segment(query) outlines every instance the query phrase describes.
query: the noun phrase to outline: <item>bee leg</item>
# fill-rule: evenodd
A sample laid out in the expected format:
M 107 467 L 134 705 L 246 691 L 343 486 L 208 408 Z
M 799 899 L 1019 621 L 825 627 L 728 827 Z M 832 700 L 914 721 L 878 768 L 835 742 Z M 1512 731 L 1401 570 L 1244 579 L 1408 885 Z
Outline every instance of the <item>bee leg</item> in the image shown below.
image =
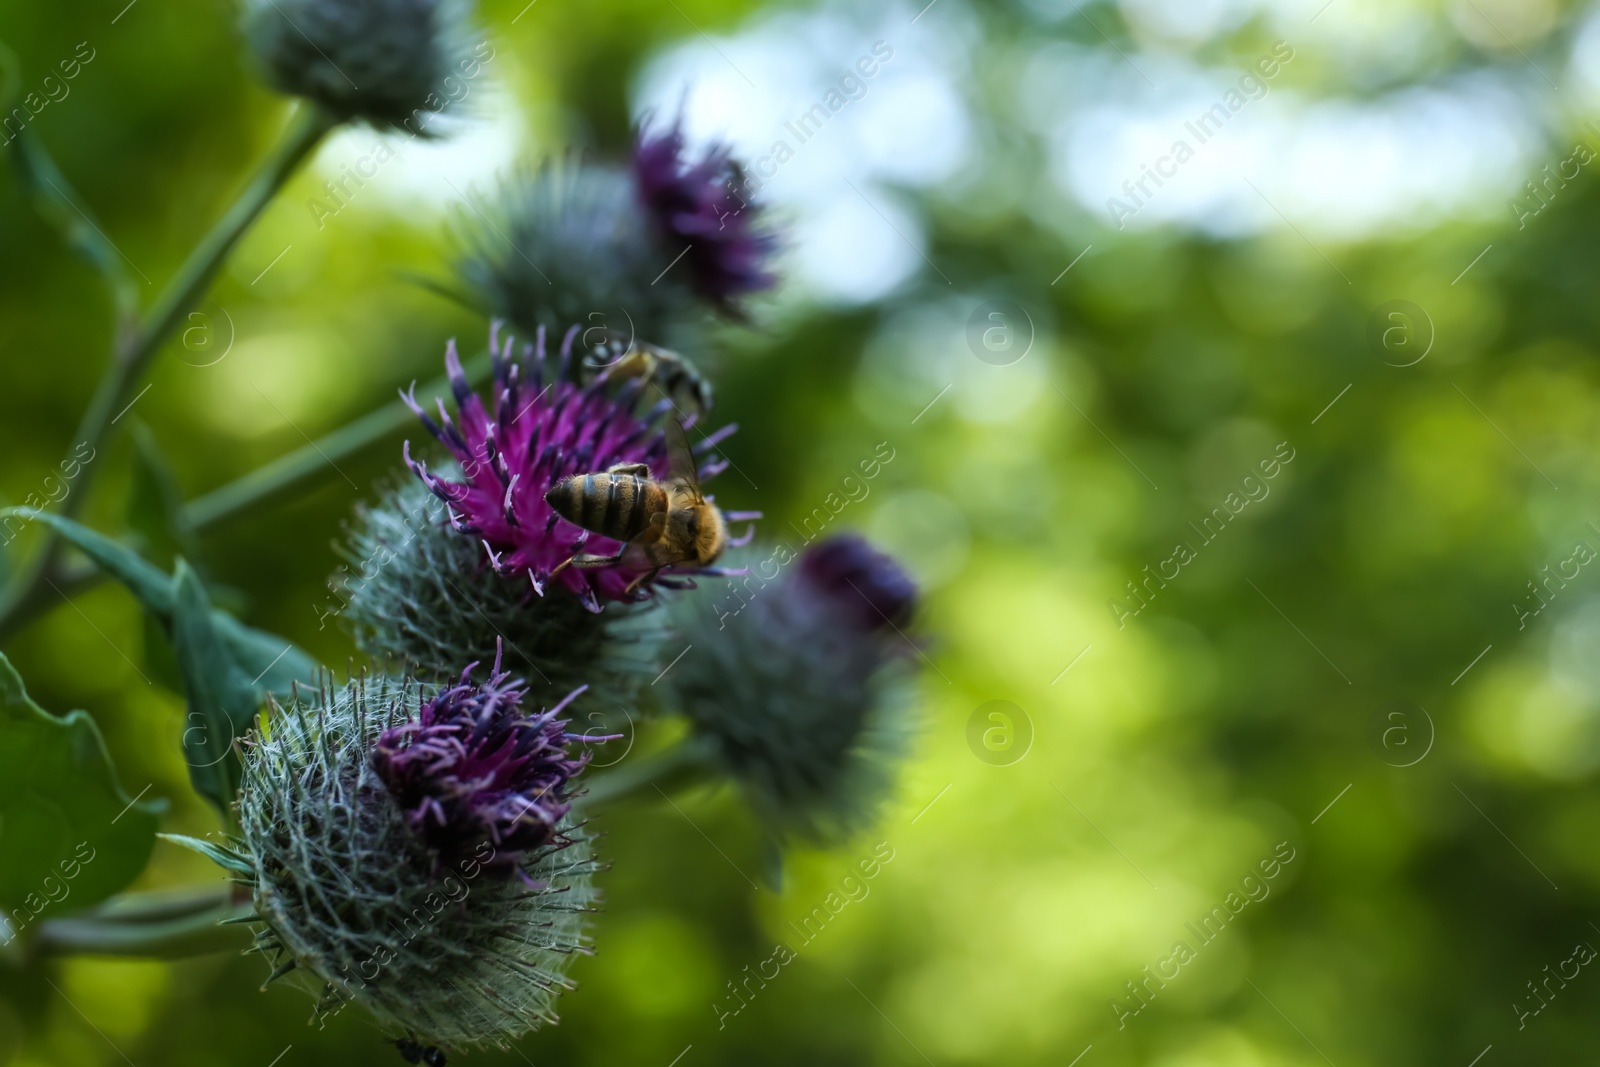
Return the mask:
M 584 554 L 573 557 L 573 564 L 581 568 L 592 568 L 616 565 L 622 561 L 622 553 L 610 556 L 604 556 Z
M 636 577 L 624 590 L 625 594 L 630 594 L 642 583 L 646 581 L 653 581 L 660 572 L 661 568 L 655 568 Z
M 607 474 L 626 474 L 638 477 L 649 477 L 649 466 L 644 463 L 635 463 L 633 464 L 619 464 L 608 468 Z
M 588 554 L 578 554 L 571 557 L 555 568 L 551 573 L 552 577 L 568 566 L 575 566 L 581 569 L 611 566 L 621 562 L 622 557 L 620 553 L 613 556 L 603 556 Z

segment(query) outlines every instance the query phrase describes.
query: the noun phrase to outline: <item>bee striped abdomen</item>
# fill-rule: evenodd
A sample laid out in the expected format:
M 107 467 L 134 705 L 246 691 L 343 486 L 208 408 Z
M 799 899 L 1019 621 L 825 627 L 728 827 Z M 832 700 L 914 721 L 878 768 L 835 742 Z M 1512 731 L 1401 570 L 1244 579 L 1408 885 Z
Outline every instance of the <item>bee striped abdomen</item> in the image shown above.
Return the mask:
M 565 478 L 546 493 L 546 500 L 558 514 L 582 528 L 621 541 L 629 541 L 644 529 L 652 509 L 649 505 L 653 484 L 632 474 L 601 472 Z

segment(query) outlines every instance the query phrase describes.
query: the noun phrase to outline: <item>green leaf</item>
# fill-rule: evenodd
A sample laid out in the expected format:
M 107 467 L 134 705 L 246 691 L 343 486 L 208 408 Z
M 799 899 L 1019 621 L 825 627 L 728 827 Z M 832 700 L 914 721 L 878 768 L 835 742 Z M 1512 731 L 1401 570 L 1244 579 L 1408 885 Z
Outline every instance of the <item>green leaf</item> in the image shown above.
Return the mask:
M 200 548 L 184 517 L 182 494 L 176 476 L 149 427 L 137 419 L 130 419 L 128 431 L 136 446 L 132 488 L 128 502 L 127 514 L 129 527 L 141 537 L 150 555 L 163 560 L 182 554 L 193 560 L 199 559 Z
M 212 608 L 205 586 L 187 562 L 179 557 L 173 576 L 168 576 L 128 547 L 71 520 L 26 507 L 0 510 L 0 515 L 17 514 L 49 524 L 103 570 L 123 583 L 170 638 L 188 707 L 182 741 L 194 788 L 214 803 L 229 820 L 240 767 L 232 744 L 249 730 L 252 719 L 268 694 L 287 696 L 295 683 L 312 684 L 319 668 L 309 655 L 282 637 L 246 626 L 228 613 Z
M 18 674 L 4 655 L 0 653 L 0 903 L 10 914 L 10 925 L 16 929 L 102 901 L 131 883 L 146 866 L 154 840 L 158 815 L 165 807 L 165 801 L 137 801 L 122 790 L 97 726 L 84 711 L 73 711 L 60 718 L 45 711 L 30 699 Z
M 143 644 L 142 671 L 153 682 L 173 692 L 182 692 L 182 680 L 168 634 L 168 629 L 161 619 L 147 612 L 141 615 L 141 629 Z
M 279 696 L 287 696 L 296 680 L 303 686 L 312 684 L 318 671 L 318 664 L 304 651 L 278 635 L 245 626 L 232 616 L 220 611 L 212 611 L 215 630 L 230 656 L 260 690 Z
M 207 857 L 228 871 L 253 876 L 254 870 L 248 859 L 241 853 L 229 847 L 223 846 L 185 835 L 163 833 L 158 835 L 163 839 L 189 849 Z
M 226 646 L 218 631 L 205 589 L 185 560 L 179 558 L 172 581 L 173 613 L 172 637 L 187 700 L 183 748 L 195 789 L 214 803 L 228 819 L 239 780 L 240 768 L 233 741 L 247 733 L 263 697 Z
M 149 612 L 167 621 L 172 613 L 171 580 L 168 575 L 146 561 L 130 548 L 67 518 L 32 508 L 7 508 L 1 514 L 16 514 L 51 526 L 66 540 L 85 554 L 102 570 L 124 584 Z
M 0 515 L 15 513 L 53 526 L 63 538 L 86 554 L 101 569 L 124 584 L 148 613 L 159 620 L 170 636 L 173 629 L 173 579 L 126 546 L 67 518 L 29 508 L 13 508 L 0 511 Z M 260 690 L 286 697 L 293 682 L 312 683 L 318 666 L 310 656 L 282 637 L 246 626 L 225 612 L 213 610 L 213 624 L 230 658 Z

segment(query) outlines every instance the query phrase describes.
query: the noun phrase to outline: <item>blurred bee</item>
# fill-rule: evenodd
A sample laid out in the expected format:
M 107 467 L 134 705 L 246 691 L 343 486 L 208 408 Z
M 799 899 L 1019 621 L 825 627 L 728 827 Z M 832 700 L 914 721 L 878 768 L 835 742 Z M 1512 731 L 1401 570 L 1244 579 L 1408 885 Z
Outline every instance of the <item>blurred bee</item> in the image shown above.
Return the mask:
M 592 347 L 584 360 L 584 367 L 591 372 L 591 379 L 618 381 L 637 379 L 660 389 L 681 410 L 687 408 L 702 414 L 710 410 L 713 404 L 712 386 L 685 357 L 666 349 L 624 338 L 615 333 L 608 333 L 602 342 Z
M 665 423 L 670 473 L 662 482 L 651 478 L 647 464 L 621 464 L 602 472 L 571 476 L 555 484 L 545 495 L 546 502 L 561 516 L 584 529 L 625 543 L 616 556 L 575 555 L 556 568 L 557 572 L 569 565 L 585 568 L 624 565 L 647 570 L 626 587 L 629 592 L 664 568 L 681 562 L 703 567 L 715 562 L 729 542 L 723 513 L 701 493 L 696 464 L 681 425 L 671 418 Z

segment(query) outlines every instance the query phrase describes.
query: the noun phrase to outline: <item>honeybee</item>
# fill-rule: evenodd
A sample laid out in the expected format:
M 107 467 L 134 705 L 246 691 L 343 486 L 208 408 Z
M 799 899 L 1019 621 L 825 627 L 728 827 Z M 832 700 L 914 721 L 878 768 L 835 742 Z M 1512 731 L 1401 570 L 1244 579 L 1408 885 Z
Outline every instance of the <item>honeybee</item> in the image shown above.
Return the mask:
M 727 525 L 721 511 L 701 493 L 696 465 L 681 424 L 670 418 L 665 426 L 670 471 L 664 481 L 652 480 L 647 464 L 618 464 L 607 471 L 566 477 L 547 490 L 545 501 L 561 516 L 584 529 L 625 543 L 615 556 L 576 554 L 555 569 L 557 573 L 568 565 L 589 569 L 619 564 L 648 569 L 627 586 L 628 593 L 666 567 L 685 562 L 702 567 L 712 564 L 728 545 Z
M 677 353 L 650 344 L 626 340 L 612 333 L 606 340 L 592 348 L 585 359 L 585 366 L 596 373 L 594 377 L 612 381 L 637 379 L 656 386 L 676 405 L 681 403 L 703 414 L 711 409 L 713 402 L 712 387 L 688 359 Z

